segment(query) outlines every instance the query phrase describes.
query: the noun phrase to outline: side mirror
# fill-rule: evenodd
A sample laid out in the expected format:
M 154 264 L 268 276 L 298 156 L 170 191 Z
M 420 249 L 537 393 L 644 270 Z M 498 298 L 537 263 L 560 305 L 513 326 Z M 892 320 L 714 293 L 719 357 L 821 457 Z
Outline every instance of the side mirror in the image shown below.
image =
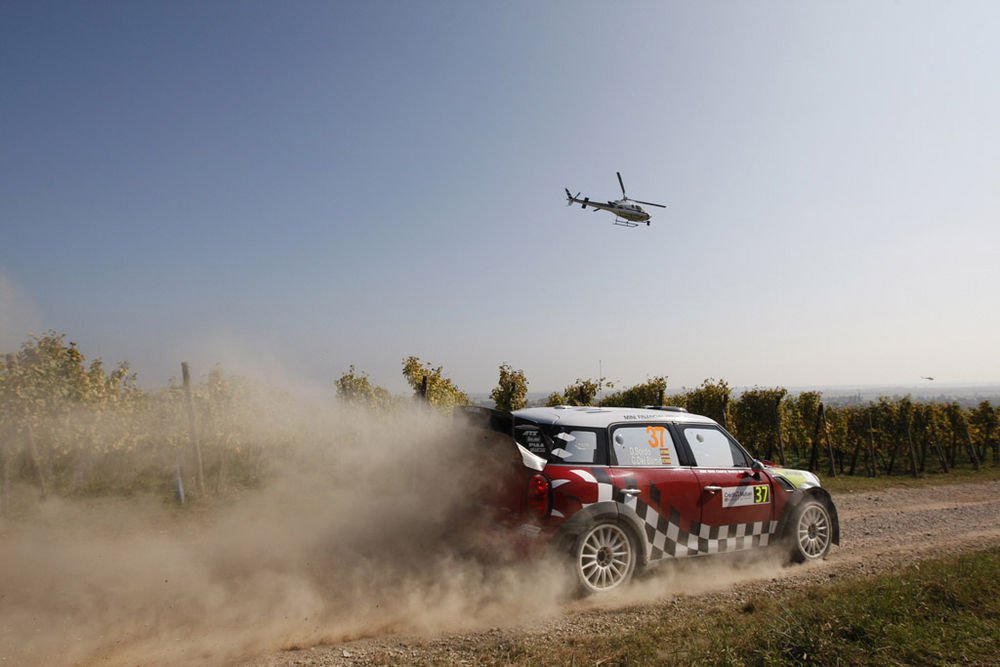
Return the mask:
M 753 459 L 751 466 L 751 470 L 752 470 L 756 473 L 758 473 L 764 469 L 764 465 L 761 461 L 757 459 Z

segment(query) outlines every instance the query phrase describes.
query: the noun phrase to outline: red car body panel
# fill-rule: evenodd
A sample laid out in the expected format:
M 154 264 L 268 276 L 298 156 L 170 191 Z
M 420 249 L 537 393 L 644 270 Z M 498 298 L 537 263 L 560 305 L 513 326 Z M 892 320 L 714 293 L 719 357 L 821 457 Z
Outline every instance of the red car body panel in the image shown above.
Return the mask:
M 522 458 L 525 449 L 506 460 L 507 470 L 496 500 L 504 509 L 503 521 L 514 529 L 510 542 L 515 552 L 529 555 L 546 546 L 570 543 L 592 520 L 610 518 L 630 526 L 642 543 L 637 545 L 643 565 L 664 559 L 737 551 L 767 546 L 781 530 L 792 506 L 806 493 L 830 499 L 822 488 L 798 488 L 778 478 L 774 471 L 743 466 L 711 468 L 675 463 L 692 463 L 690 450 L 683 444 L 674 451 L 683 461 L 674 461 L 675 465 L 629 466 L 543 462 L 540 469 L 531 470 Z M 525 501 L 532 478 L 541 474 L 548 482 L 549 500 L 546 511 L 538 512 Z M 839 528 L 833 503 L 833 543 L 839 543 Z M 725 432 L 712 421 L 699 417 L 698 428 L 712 427 Z M 640 415 L 627 425 L 644 427 L 645 422 Z M 610 424 L 605 432 L 610 435 L 617 426 Z

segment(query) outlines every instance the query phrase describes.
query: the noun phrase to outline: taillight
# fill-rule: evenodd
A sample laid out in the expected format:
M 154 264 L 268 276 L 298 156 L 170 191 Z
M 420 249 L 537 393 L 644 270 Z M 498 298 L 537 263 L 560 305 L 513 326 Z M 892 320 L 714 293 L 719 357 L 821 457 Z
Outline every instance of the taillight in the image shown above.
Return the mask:
M 541 474 L 536 474 L 531 477 L 528 483 L 527 494 L 527 504 L 528 508 L 536 513 L 539 517 L 543 518 L 548 516 L 550 509 L 550 487 L 549 480 Z

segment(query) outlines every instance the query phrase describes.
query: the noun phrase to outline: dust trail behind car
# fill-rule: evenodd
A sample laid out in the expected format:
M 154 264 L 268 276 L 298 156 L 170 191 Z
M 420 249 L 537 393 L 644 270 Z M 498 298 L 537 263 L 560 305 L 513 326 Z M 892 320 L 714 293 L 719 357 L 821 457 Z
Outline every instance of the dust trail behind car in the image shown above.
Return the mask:
M 218 664 L 273 650 L 389 633 L 427 634 L 530 622 L 560 614 L 573 588 L 564 563 L 552 558 L 512 559 L 477 503 L 492 482 L 489 463 L 470 455 L 468 442 L 456 432 L 451 419 L 416 408 L 384 416 L 303 408 L 301 414 L 284 422 L 298 425 L 268 457 L 272 470 L 262 488 L 182 507 L 155 495 L 50 499 L 0 523 L 0 663 L 11 664 Z M 606 600 L 573 604 L 613 606 L 696 587 L 683 569 L 652 577 Z
M 427 632 L 555 611 L 565 583 L 542 563 L 506 565 L 475 507 L 477 488 L 489 480 L 473 468 L 448 419 L 415 409 L 379 419 L 368 414 L 302 415 L 312 425 L 306 438 L 296 434 L 297 444 L 274 452 L 273 472 L 264 488 L 240 493 L 221 502 L 196 502 L 182 509 L 161 497 L 50 499 L 0 524 L 0 659 L 7 664 L 140 664 L 217 663 L 263 650 L 389 631 Z

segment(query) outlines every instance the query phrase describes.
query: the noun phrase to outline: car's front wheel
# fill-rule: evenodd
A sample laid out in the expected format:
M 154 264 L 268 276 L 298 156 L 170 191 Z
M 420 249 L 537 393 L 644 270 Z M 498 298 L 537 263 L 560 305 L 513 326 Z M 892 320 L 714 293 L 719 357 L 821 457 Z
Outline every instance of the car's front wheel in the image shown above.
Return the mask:
M 823 559 L 827 554 L 831 546 L 832 532 L 832 523 L 829 511 L 822 503 L 816 500 L 805 500 L 795 510 L 795 514 L 790 527 L 791 550 L 790 557 L 795 562 L 802 562 Z
M 625 584 L 631 579 L 637 565 L 637 551 L 634 540 L 627 529 L 616 522 L 609 520 L 602 520 L 580 535 L 575 542 L 572 553 L 577 577 L 582 589 L 589 593 L 601 593 L 609 591 Z

